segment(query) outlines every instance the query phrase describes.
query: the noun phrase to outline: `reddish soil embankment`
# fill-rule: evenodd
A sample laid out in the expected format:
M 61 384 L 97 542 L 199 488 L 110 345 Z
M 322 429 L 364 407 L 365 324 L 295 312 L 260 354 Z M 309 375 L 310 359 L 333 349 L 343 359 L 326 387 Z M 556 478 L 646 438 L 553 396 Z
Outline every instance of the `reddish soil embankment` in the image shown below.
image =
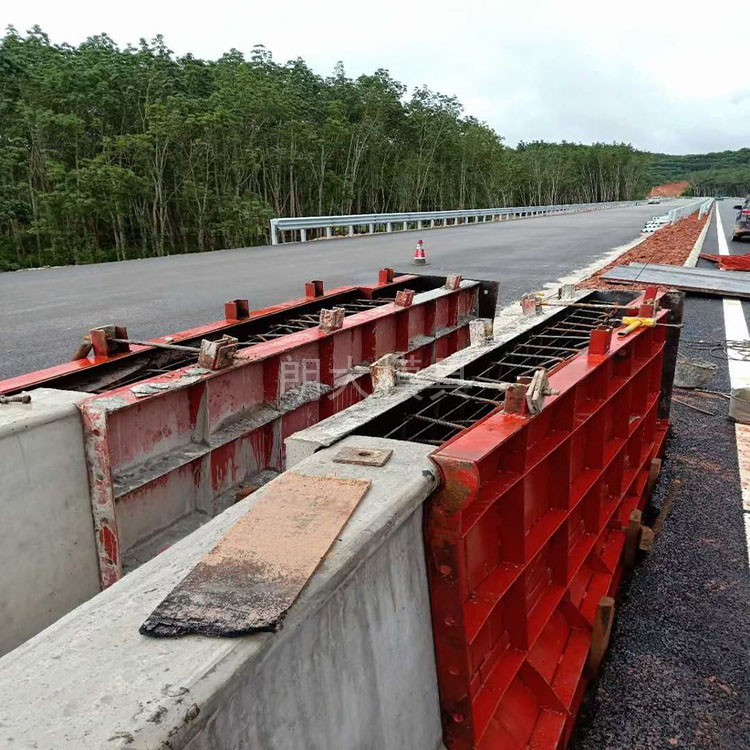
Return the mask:
M 687 181 L 676 181 L 678 182 L 667 183 L 653 187 L 649 193 L 649 197 L 678 197 L 687 189 L 692 185 Z
M 601 280 L 600 276 L 617 265 L 626 265 L 633 262 L 678 265 L 683 265 L 691 251 L 705 223 L 710 218 L 710 213 L 701 219 L 695 213 L 673 225 L 668 225 L 658 230 L 638 245 L 625 253 L 590 277 L 579 283 L 576 288 L 597 289 L 643 288 L 644 284 L 614 284 Z

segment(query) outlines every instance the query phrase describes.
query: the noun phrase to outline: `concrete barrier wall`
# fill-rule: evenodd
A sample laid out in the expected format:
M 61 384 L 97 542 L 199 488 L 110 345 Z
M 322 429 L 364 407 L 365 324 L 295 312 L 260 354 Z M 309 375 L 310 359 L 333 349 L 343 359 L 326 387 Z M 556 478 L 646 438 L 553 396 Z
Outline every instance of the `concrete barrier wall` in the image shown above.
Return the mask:
M 85 394 L 43 388 L 34 390 L 30 404 L 8 404 L 0 406 L 0 527 L 3 531 L 0 560 L 0 655 L 14 648 L 99 591 L 98 571 L 80 415 L 76 405 Z
M 0 660 L 0 724 L 6 748 L 53 747 L 57 750 L 93 748 L 242 748 L 303 749 L 363 748 L 421 750 L 441 747 L 441 730 L 422 531 L 422 502 L 437 485 L 436 471 L 428 456 L 432 447 L 365 437 L 352 437 L 301 462 L 294 471 L 310 476 L 370 479 L 370 489 L 287 616 L 281 631 L 227 639 L 196 636 L 157 640 L 139 634 L 138 627 L 164 597 L 259 497 L 275 491 L 273 481 L 86 603 Z M 356 466 L 331 462 L 342 446 L 393 449 L 392 458 L 382 467 Z

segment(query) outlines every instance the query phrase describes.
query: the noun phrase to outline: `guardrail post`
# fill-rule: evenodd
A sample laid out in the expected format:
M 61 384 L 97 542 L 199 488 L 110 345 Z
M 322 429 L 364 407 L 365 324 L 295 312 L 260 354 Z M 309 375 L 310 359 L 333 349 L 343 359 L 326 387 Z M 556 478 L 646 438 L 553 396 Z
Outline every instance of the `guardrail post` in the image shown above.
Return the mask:
M 271 244 L 274 245 L 279 245 L 279 232 L 276 220 L 273 218 L 270 222 Z
M 374 233 L 375 229 L 375 225 L 374 223 L 370 223 L 369 226 L 369 232 L 370 234 Z
M 392 221 L 391 223 L 390 221 L 386 223 L 386 232 L 390 233 L 390 232 L 394 231 L 392 229 Z
M 348 230 L 348 236 L 351 237 L 354 235 L 354 225 L 349 225 Z
M 332 227 L 328 226 L 330 227 L 326 227 L 326 238 L 329 238 L 329 240 L 332 236 Z
M 405 231 L 407 230 L 407 221 L 403 221 L 402 226 L 402 230 Z
M 430 227 L 433 228 L 435 227 L 435 219 L 431 219 L 430 222 Z
M 300 241 L 304 243 L 307 239 L 306 229 L 302 228 L 301 230 L 300 228 Z

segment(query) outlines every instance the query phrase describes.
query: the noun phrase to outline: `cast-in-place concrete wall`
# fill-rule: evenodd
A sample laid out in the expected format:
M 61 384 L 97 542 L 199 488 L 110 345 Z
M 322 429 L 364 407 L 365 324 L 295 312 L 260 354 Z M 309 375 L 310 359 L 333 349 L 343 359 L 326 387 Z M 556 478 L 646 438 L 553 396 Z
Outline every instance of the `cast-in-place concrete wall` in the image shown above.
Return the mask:
M 294 467 L 299 475 L 367 479 L 372 485 L 276 633 L 260 633 L 237 638 L 186 637 L 159 640 L 138 634 L 138 628 L 154 608 L 258 498 L 274 491 L 274 480 L 75 610 L 0 661 L 0 727 L 5 748 L 53 747 L 57 750 L 124 748 L 315 750 L 433 750 L 441 746 L 441 728 L 422 532 L 422 503 L 438 483 L 436 469 L 428 457 L 431 446 L 353 436 L 341 444 L 319 452 Z M 392 458 L 382 467 L 355 466 L 331 461 L 342 446 L 393 449 Z
M 98 572 L 80 414 L 75 404 L 87 394 L 41 388 L 31 392 L 31 404 L 0 404 L 0 572 L 0 655 L 14 648 L 99 591 Z

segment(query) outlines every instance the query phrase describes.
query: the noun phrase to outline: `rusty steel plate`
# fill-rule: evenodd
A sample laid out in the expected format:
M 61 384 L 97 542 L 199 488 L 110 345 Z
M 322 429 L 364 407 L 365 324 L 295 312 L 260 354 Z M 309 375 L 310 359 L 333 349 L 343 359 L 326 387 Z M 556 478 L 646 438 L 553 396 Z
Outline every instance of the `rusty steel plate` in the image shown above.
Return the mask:
M 333 462 L 340 463 L 380 467 L 386 464 L 393 452 L 391 449 L 372 449 L 361 447 L 343 447 L 336 455 L 333 459 Z
M 214 636 L 237 636 L 253 632 L 278 630 L 288 610 L 310 578 L 370 486 L 370 481 L 307 476 L 288 471 L 277 479 L 242 518 L 232 527 L 220 541 L 163 600 L 140 628 L 142 634 L 161 637 L 195 634 Z

